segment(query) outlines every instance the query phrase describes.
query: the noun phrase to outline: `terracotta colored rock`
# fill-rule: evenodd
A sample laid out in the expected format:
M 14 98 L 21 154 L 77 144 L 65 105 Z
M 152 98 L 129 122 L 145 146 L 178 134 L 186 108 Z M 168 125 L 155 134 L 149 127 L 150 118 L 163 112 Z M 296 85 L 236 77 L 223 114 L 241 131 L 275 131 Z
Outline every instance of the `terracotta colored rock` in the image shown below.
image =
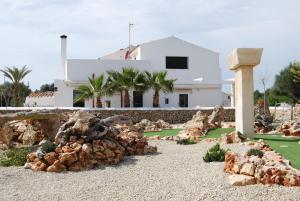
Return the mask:
M 254 177 L 245 175 L 238 174 L 234 174 L 229 176 L 229 184 L 233 186 L 241 186 L 252 185 L 256 184 L 256 181 Z
M 104 145 L 101 140 L 93 140 L 93 151 L 95 152 L 99 152 L 97 151 L 103 152 L 105 150 Z
M 75 152 L 79 152 L 81 150 L 82 146 L 82 145 L 76 142 L 74 143 L 73 143 L 69 146 L 73 149 L 74 149 Z
M 52 164 L 54 165 L 52 165 L 47 168 L 47 172 L 60 172 L 64 171 L 66 167 L 62 164 L 61 164 L 59 160 L 57 160 Z
M 298 130 L 294 130 L 290 131 L 290 134 L 293 136 L 300 136 L 300 129 L 296 129 Z
M 77 156 L 76 152 L 73 152 L 69 153 L 63 153 L 59 155 L 59 161 L 64 165 L 70 165 L 78 160 L 78 156 Z
M 27 161 L 30 162 L 34 162 L 37 157 L 36 153 L 34 151 L 33 153 L 29 153 L 26 158 L 27 158 Z
M 47 165 L 41 161 L 36 161 L 38 162 L 33 163 L 31 167 L 32 170 L 37 171 L 45 171 L 47 167 Z
M 114 158 L 115 157 L 115 153 L 109 149 L 107 149 L 103 152 L 104 156 L 105 154 L 107 158 Z
M 286 136 L 290 136 L 291 134 L 290 135 L 290 130 L 286 129 L 280 131 Z
M 67 145 L 66 145 L 61 148 L 64 153 L 69 153 L 74 151 L 74 149 Z
M 50 166 L 51 165 L 57 160 L 58 156 L 58 154 L 54 152 L 49 152 L 51 153 L 47 153 L 44 157 L 44 158 L 47 162 Z
M 81 162 L 79 161 L 78 161 L 74 163 L 69 166 L 68 165 L 68 170 L 71 171 L 81 171 L 83 168 L 83 166 Z
M 231 151 L 227 151 L 225 155 L 225 160 L 224 171 L 228 173 L 229 173 L 233 172 L 233 168 L 236 160 L 236 155 L 235 153 Z

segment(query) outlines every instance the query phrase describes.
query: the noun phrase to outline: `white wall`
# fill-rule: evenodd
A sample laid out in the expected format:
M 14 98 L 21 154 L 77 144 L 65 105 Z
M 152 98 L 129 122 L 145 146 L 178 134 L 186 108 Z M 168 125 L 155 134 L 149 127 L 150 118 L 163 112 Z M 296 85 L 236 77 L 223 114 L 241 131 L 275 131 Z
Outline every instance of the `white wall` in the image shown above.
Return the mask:
M 219 54 L 215 52 L 208 50 L 190 43 L 184 41 L 174 37 L 167 38 L 143 44 L 140 47 L 140 60 L 151 60 L 151 70 L 154 71 L 167 70 L 170 78 L 178 79 L 176 83 L 195 84 L 192 80 L 200 77 L 204 78 L 202 83 L 219 84 L 221 83 L 221 70 L 219 66 Z M 188 69 L 166 69 L 165 60 L 166 56 L 188 56 Z
M 53 107 L 54 105 L 54 96 L 37 97 L 31 97 L 27 96 L 25 100 L 24 106 L 27 107 Z
M 68 59 L 68 62 L 67 79 L 72 81 L 75 82 L 77 81 L 82 82 L 86 82 L 88 77 L 92 77 L 93 72 L 96 76 L 102 73 L 106 73 L 106 71 L 111 70 L 120 70 L 124 67 L 132 67 L 140 69 L 142 71 L 147 69 L 151 69 L 151 62 L 149 61 L 137 60 L 106 60 L 96 59 L 92 60 L 72 59 Z
M 151 71 L 156 71 L 167 70 L 169 78 L 178 79 L 175 83 L 175 88 L 182 88 L 189 89 L 189 107 L 213 106 L 222 104 L 221 83 L 221 70 L 219 67 L 219 54 L 184 41 L 174 37 L 164 39 L 142 44 L 135 51 L 136 60 L 108 60 L 109 56 L 104 59 L 85 60 L 81 59 L 68 59 L 67 64 L 67 81 L 57 80 L 54 85 L 59 89 L 55 94 L 55 106 L 73 106 L 73 90 L 81 83 L 87 83 L 87 78 L 95 74 L 96 76 L 109 70 L 120 70 L 124 67 L 132 67 L 137 68 L 142 71 L 146 70 Z M 166 56 L 188 56 L 188 69 L 166 69 L 165 62 Z M 179 94 L 184 92 L 175 92 L 171 94 L 160 94 L 160 107 L 178 107 L 179 103 Z M 111 100 L 111 107 L 120 107 L 120 95 L 115 95 L 111 97 L 102 97 L 103 106 L 106 100 Z M 152 102 L 153 92 L 149 91 L 144 94 L 144 107 L 152 107 Z M 92 101 L 89 100 L 85 102 L 85 107 L 92 107 Z M 192 81 L 200 77 L 204 78 L 202 82 Z M 165 105 L 165 98 L 169 98 L 169 104 Z M 130 92 L 132 106 L 133 104 L 132 92 Z M 113 53 L 111 56 L 115 56 Z
M 67 85 L 67 83 L 63 80 L 56 80 L 55 79 L 54 84 L 57 89 L 58 90 L 54 92 L 54 106 L 57 107 L 72 107 L 73 105 L 73 88 Z

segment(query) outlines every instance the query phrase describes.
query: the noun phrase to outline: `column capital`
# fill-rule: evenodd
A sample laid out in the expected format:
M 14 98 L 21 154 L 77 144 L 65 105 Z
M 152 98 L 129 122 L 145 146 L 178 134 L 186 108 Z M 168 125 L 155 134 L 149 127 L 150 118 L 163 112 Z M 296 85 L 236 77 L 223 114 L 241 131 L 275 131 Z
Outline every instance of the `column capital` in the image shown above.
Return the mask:
M 229 69 L 231 70 L 235 70 L 242 66 L 254 67 L 255 66 L 259 64 L 260 64 L 263 48 L 238 48 L 234 50 L 229 54 L 228 53 L 227 60 L 229 65 Z

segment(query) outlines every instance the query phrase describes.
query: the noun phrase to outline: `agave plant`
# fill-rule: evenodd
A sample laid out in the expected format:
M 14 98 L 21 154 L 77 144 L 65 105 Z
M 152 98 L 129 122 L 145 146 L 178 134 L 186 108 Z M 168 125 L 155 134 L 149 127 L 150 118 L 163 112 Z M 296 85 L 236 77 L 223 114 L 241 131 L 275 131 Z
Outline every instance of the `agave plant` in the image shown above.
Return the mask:
M 20 92 L 22 80 L 26 77 L 25 76 L 31 72 L 32 71 L 28 69 L 27 66 L 23 66 L 23 67 L 19 69 L 15 67 L 10 68 L 8 67 L 3 70 L 0 70 L 4 75 L 6 77 L 12 82 L 13 90 L 13 94 L 15 98 L 15 103 L 17 107 L 21 106 L 20 103 Z
M 102 74 L 95 78 L 88 77 L 89 83 L 87 84 L 83 84 L 78 86 L 77 89 L 78 95 L 75 99 L 75 102 L 82 101 L 90 99 L 92 99 L 92 106 L 94 109 L 96 105 L 97 108 L 102 107 L 101 97 L 103 97 L 107 93 L 106 89 L 105 80 L 104 74 Z

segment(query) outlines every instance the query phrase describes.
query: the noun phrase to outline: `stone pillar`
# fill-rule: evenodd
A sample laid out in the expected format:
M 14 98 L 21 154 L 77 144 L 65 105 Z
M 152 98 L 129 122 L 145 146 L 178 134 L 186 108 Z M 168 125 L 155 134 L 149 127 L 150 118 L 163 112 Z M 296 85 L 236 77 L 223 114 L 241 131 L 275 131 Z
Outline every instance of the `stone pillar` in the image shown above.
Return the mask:
M 253 82 L 253 68 L 260 63 L 262 53 L 263 49 L 261 48 L 239 48 L 231 52 L 228 56 L 229 69 L 235 71 L 235 114 L 236 130 L 246 135 L 251 139 L 253 138 L 254 134 L 254 117 Z
M 235 84 L 234 81 L 231 85 L 231 107 L 235 107 Z

